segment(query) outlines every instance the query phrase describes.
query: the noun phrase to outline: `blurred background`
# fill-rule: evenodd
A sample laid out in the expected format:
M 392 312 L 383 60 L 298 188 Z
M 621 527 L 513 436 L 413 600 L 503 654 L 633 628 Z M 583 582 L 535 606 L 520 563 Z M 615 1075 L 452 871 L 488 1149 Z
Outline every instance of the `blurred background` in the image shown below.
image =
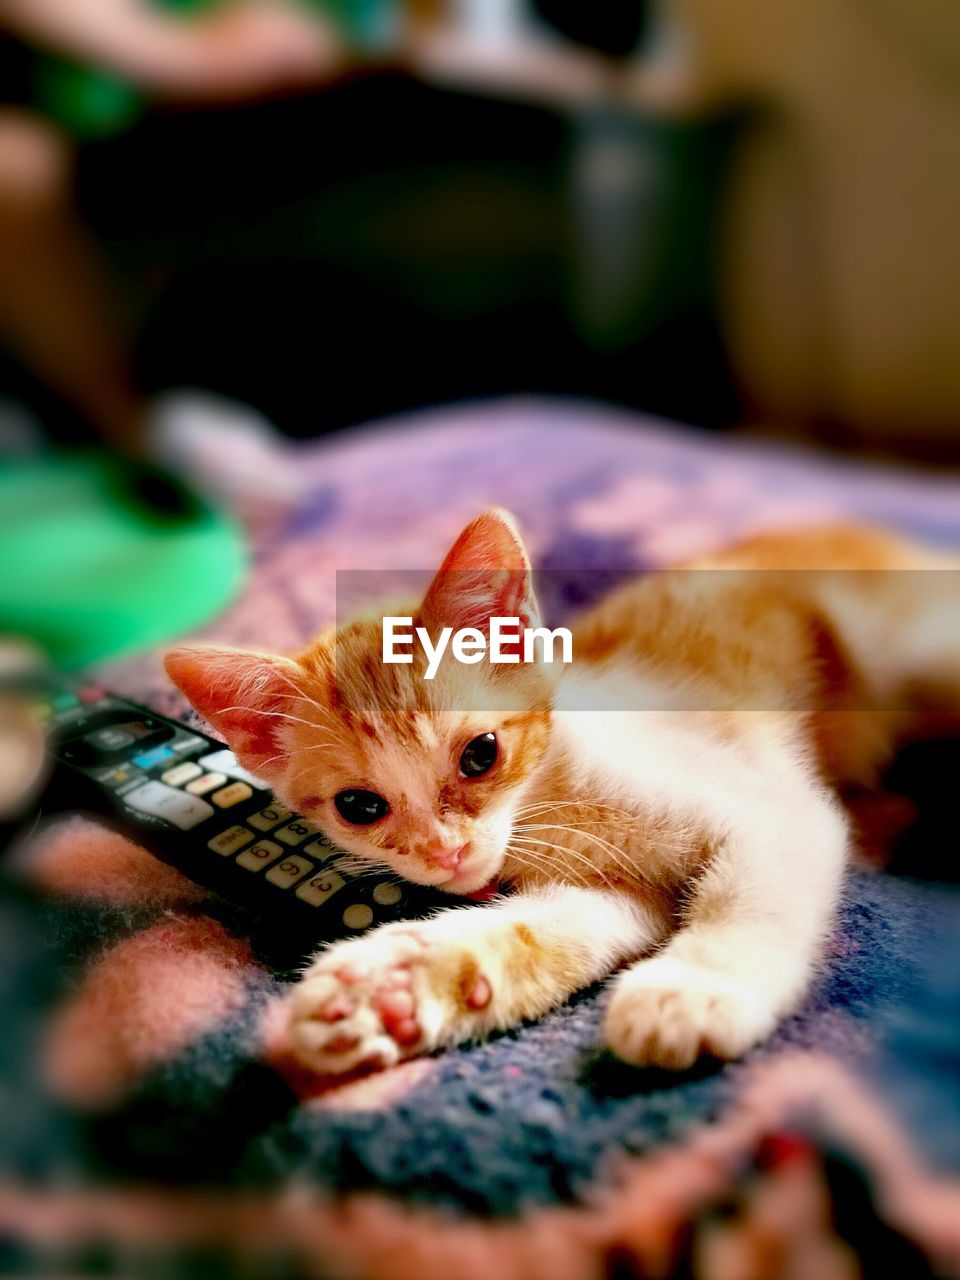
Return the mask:
M 154 397 L 173 388 L 200 387 L 258 408 L 285 436 L 310 437 L 414 406 L 520 390 L 591 396 L 722 430 L 749 429 L 935 462 L 960 456 L 960 370 L 957 311 L 960 294 L 960 24 L 954 7 L 939 0 L 726 0 L 593 0 L 303 0 L 300 4 L 157 0 L 0 0 L 0 433 L 17 438 L 35 421 L 61 439 L 96 434 L 134 452 L 173 448 L 158 441 Z

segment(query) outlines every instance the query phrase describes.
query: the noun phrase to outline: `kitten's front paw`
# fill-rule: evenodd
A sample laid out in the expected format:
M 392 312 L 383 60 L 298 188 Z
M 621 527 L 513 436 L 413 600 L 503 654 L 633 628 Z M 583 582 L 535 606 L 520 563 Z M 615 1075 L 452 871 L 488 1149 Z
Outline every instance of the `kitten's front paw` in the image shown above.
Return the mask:
M 605 1019 L 605 1041 L 613 1053 L 629 1064 L 680 1070 L 690 1067 L 700 1056 L 707 1054 L 729 1060 L 740 1056 L 772 1030 L 776 1018 L 761 993 L 750 985 L 702 967 L 663 956 L 644 961 L 623 974 L 614 988 Z
M 288 1043 L 303 1066 L 325 1074 L 339 1074 L 363 1066 L 390 1066 L 406 1058 L 421 1055 L 470 1032 L 470 1019 L 490 1005 L 492 987 L 469 952 L 446 939 L 431 936 L 429 926 L 386 926 L 365 937 L 336 945 L 311 966 L 289 999 Z

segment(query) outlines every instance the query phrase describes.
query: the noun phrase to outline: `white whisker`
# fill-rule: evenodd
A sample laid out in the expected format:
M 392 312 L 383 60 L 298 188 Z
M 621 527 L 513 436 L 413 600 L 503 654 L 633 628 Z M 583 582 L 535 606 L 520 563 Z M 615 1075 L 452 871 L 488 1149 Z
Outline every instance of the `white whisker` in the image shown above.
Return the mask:
M 521 866 L 538 873 L 547 876 L 556 883 L 570 882 L 581 887 L 590 887 L 589 882 L 585 878 L 567 868 L 562 869 L 559 877 L 555 867 L 545 858 L 537 854 L 532 850 L 527 850 L 525 856 L 512 846 L 508 845 L 505 852 L 508 858 L 513 860 Z
M 642 873 L 626 860 L 623 850 L 618 849 L 611 842 L 591 831 L 584 829 L 587 824 L 516 824 L 515 831 L 549 830 L 567 831 L 574 836 L 590 840 L 606 851 L 613 863 L 628 876 L 640 879 L 645 879 Z
M 531 837 L 517 836 L 511 836 L 511 842 L 518 842 L 526 846 L 538 845 L 555 850 L 560 853 L 576 859 L 588 868 L 592 876 L 610 885 L 609 879 L 600 868 L 583 855 L 567 846 L 561 846 L 551 842 Z
M 573 806 L 612 813 L 627 820 L 636 821 L 639 816 L 635 813 L 608 804 L 587 799 L 559 801 L 547 800 L 518 807 L 515 813 L 519 816 L 536 816 L 533 810 L 547 812 L 554 809 Z

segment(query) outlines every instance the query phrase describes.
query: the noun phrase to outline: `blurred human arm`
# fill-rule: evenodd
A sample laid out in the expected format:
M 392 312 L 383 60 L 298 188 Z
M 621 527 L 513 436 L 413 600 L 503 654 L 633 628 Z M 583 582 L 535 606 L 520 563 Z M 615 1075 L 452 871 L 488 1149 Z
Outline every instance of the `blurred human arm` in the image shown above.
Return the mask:
M 245 0 L 196 16 L 169 15 L 133 0 L 0 0 L 0 25 L 24 41 L 119 74 L 155 96 L 191 100 L 237 100 L 317 82 L 336 74 L 344 65 L 344 48 L 333 26 L 283 0 Z

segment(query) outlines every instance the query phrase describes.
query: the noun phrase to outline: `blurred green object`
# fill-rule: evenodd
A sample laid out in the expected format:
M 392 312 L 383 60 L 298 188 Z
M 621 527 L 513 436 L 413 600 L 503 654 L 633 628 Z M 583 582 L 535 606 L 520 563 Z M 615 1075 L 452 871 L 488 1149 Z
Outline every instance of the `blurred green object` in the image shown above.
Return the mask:
M 0 632 L 25 637 L 40 645 L 59 668 L 74 669 L 174 638 L 212 618 L 236 596 L 245 579 L 247 564 L 245 542 L 238 524 L 220 512 L 196 502 L 179 514 L 156 513 L 135 497 L 135 475 L 104 456 L 85 453 L 6 461 L 0 473 Z
M 81 138 L 94 138 L 118 133 L 132 125 L 140 117 L 146 102 L 137 88 L 120 77 L 99 69 L 50 55 L 39 55 L 35 63 L 33 88 L 36 105 L 51 116 L 72 134 Z M 189 13 L 212 7 L 220 0 L 153 0 L 157 7 Z
M 87 139 L 118 133 L 133 124 L 140 115 L 143 103 L 137 91 L 118 78 L 52 57 L 43 57 L 38 60 L 34 74 L 34 98 L 40 108 L 76 137 Z
M 136 87 L 120 77 L 99 69 L 49 55 L 39 55 L 35 61 L 33 93 L 36 105 L 75 137 L 89 139 L 116 134 L 133 125 L 144 111 L 147 100 Z M 346 40 L 363 50 L 376 50 L 389 43 L 395 31 L 396 0 L 299 0 L 305 7 L 323 11 L 337 22 Z M 222 0 L 151 0 L 156 7 L 188 14 L 218 7 Z
M 321 10 L 336 21 L 345 37 L 361 50 L 374 51 L 389 45 L 396 37 L 399 23 L 398 6 L 397 0 L 302 0 L 307 6 Z

